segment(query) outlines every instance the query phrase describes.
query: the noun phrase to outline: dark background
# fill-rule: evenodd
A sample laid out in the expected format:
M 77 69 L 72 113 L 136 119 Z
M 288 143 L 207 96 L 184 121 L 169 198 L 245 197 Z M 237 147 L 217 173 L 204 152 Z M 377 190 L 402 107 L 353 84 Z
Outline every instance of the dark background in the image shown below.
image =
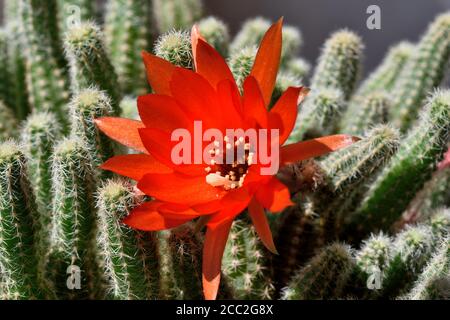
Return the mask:
M 321 45 L 331 32 L 340 28 L 348 28 L 355 31 L 363 37 L 366 46 L 365 53 L 365 64 L 366 70 L 371 70 L 380 60 L 389 46 L 403 39 L 416 41 L 424 31 L 428 23 L 439 13 L 450 9 L 450 0 L 204 0 L 206 13 L 216 16 L 227 22 L 233 34 L 238 30 L 243 21 L 251 17 L 262 16 L 274 20 L 284 15 L 286 24 L 298 26 L 302 31 L 305 44 L 302 50 L 301 55 L 311 62 L 315 62 L 320 49 Z M 381 30 L 368 30 L 366 26 L 366 8 L 373 3 L 381 7 Z M 4 0 L 0 0 L 1 6 Z

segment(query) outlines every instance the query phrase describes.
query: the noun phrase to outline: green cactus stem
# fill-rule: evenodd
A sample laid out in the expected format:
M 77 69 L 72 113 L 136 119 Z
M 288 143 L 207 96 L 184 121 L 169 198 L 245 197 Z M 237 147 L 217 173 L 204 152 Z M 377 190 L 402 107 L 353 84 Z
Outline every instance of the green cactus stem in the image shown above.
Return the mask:
M 345 102 L 343 93 L 340 89 L 328 88 L 313 89 L 300 108 L 299 115 L 295 126 L 289 138 L 289 143 L 294 143 L 306 139 L 326 135 L 334 131 L 335 127 L 338 122 L 339 116 L 345 106 Z
M 106 298 L 124 300 L 148 300 L 157 298 L 158 280 L 158 261 L 156 255 L 156 241 L 153 234 L 136 231 L 123 224 L 122 219 L 126 217 L 130 211 L 142 201 L 135 195 L 131 186 L 127 183 L 118 181 L 109 180 L 99 189 L 97 202 L 98 212 L 98 227 L 97 241 L 99 245 L 99 258 L 103 267 L 106 284 Z
M 414 300 L 435 300 L 439 299 L 446 300 L 450 299 L 450 281 L 449 277 L 450 271 L 450 237 L 447 237 L 442 240 L 438 250 L 436 252 L 428 264 L 418 278 L 413 287 L 408 294 L 404 295 L 401 299 Z
M 392 119 L 399 128 L 405 133 L 416 119 L 422 106 L 424 101 L 431 90 L 439 85 L 443 79 L 450 55 L 450 38 L 447 36 L 450 31 L 450 13 L 445 13 L 437 17 L 425 33 L 415 49 L 414 53 L 404 71 L 398 84 L 395 88 L 395 100 L 393 104 L 391 115 Z
M 138 113 L 137 102 L 137 98 L 135 97 L 129 96 L 125 96 L 120 103 L 121 113 L 124 118 L 139 120 L 140 118 Z
M 437 91 L 430 100 L 422 114 L 420 123 L 408 136 L 402 143 L 398 151 L 389 164 L 382 172 L 371 187 L 359 208 L 351 215 L 346 232 L 350 234 L 365 234 L 379 230 L 388 230 L 395 221 L 399 218 L 415 195 L 430 177 L 436 166 L 437 162 L 441 159 L 447 148 L 447 142 L 449 138 L 450 126 L 450 91 Z
M 2 100 L 6 106 L 14 110 L 14 90 L 13 86 L 11 70 L 8 44 L 9 40 L 7 36 L 7 30 L 4 28 L 0 28 L 0 100 Z
M 112 141 L 99 131 L 94 122 L 94 119 L 106 116 L 110 116 L 113 112 L 110 99 L 105 92 L 92 88 L 83 89 L 74 96 L 70 104 L 71 135 L 85 140 L 86 145 L 93 160 L 93 164 L 97 167 L 108 159 L 114 154 Z
M 2 100 L 0 100 L 0 119 L 2 119 L 0 122 L 0 140 L 6 140 L 11 137 L 15 136 L 17 132 L 18 122 L 12 110 L 4 104 Z
M 55 147 L 52 162 L 53 209 L 52 214 L 53 219 L 52 246 L 49 252 L 47 267 L 54 284 L 54 289 L 59 298 L 73 299 L 88 298 L 90 294 L 94 264 L 92 260 L 90 251 L 94 249 L 90 243 L 95 231 L 95 219 L 92 208 L 93 198 L 93 184 L 92 166 L 87 148 L 81 140 L 73 138 L 66 138 Z M 73 283 L 70 287 L 68 278 L 71 271 L 73 275 Z M 80 280 L 78 289 L 76 279 Z
M 34 230 L 38 228 L 35 202 L 26 170 L 26 159 L 21 150 L 21 146 L 11 140 L 0 144 L 0 263 L 2 275 L 1 280 L 0 293 L 1 299 L 39 299 L 43 297 L 39 287 L 37 272 L 37 262 L 35 246 Z
M 203 9 L 202 0 L 153 0 L 153 11 L 156 24 L 160 33 L 164 33 L 174 29 L 182 29 L 186 28 L 188 29 L 201 17 Z
M 149 51 L 152 43 L 151 6 L 151 2 L 146 0 L 110 0 L 107 5 L 105 21 L 105 33 L 106 45 L 113 65 L 118 75 L 119 82 L 125 94 L 140 95 L 144 94 L 148 89 L 144 64 L 142 63 L 141 52 L 144 50 Z
M 111 103 L 115 114 L 120 114 L 119 104 L 122 98 L 122 93 L 119 85 L 117 76 L 111 63 L 109 58 L 106 53 L 103 41 L 103 35 L 98 27 L 94 23 L 86 22 L 74 26 L 67 32 L 64 43 L 67 57 L 69 61 L 71 74 L 73 91 L 77 93 L 82 90 L 95 86 L 101 90 L 105 91 L 111 99 Z
M 251 72 L 255 59 L 257 52 L 257 46 L 248 46 L 250 47 L 245 47 L 235 52 L 232 52 L 228 61 L 231 70 L 238 86 L 242 91 L 243 84 L 245 79 Z
M 48 112 L 34 113 L 26 120 L 21 133 L 21 138 L 27 158 L 28 166 L 28 170 L 33 189 L 35 194 L 40 216 L 43 226 L 50 226 L 51 218 L 50 212 L 52 195 L 51 188 L 51 157 L 54 146 L 60 137 L 60 128 L 54 115 Z M 47 239 L 49 236 L 50 230 L 48 228 L 47 233 Z
M 309 262 L 304 268 L 300 269 L 283 291 L 282 296 L 282 300 L 304 300 L 327 299 L 336 299 L 341 297 L 341 293 L 346 284 L 355 265 L 354 259 L 352 256 L 351 250 L 348 246 L 336 243 L 325 248 L 312 259 Z
M 409 226 L 397 236 L 393 244 L 392 258 L 386 271 L 384 280 L 382 286 L 382 296 L 392 298 L 394 298 L 403 292 L 407 292 L 409 288 L 427 263 L 432 254 L 435 242 L 431 227 L 427 225 L 412 226 L 414 227 Z
M 282 71 L 278 73 L 277 78 L 272 96 L 271 105 L 272 106 L 274 105 L 286 90 L 290 87 L 298 87 L 302 86 L 302 84 L 301 79 L 294 75 L 289 72 L 284 72 Z
M 224 57 L 228 56 L 229 44 L 230 37 L 229 32 L 228 26 L 222 21 L 215 17 L 210 16 L 199 21 L 198 26 L 200 33 L 205 40 L 211 45 Z
M 189 69 L 193 69 L 193 60 L 190 36 L 189 32 L 185 31 L 180 31 L 172 30 L 160 36 L 157 40 L 154 47 L 154 51 L 157 56 L 166 60 L 177 66 Z
M 288 61 L 285 66 L 284 69 L 298 79 L 302 79 L 303 80 L 307 78 L 310 73 L 311 69 L 311 65 L 309 62 L 302 58 L 295 58 Z
M 202 258 L 202 240 L 200 234 L 194 232 L 194 225 L 187 224 L 172 230 L 162 231 L 157 234 L 158 248 L 158 253 L 160 268 L 159 299 L 189 299 L 198 300 L 203 298 L 202 289 L 201 256 Z
M 382 91 L 374 91 L 367 94 L 365 98 L 361 99 L 361 103 L 356 110 L 356 107 L 352 113 L 344 117 L 341 126 L 341 131 L 347 134 L 359 135 L 369 128 L 378 124 L 387 123 L 388 119 L 388 114 L 392 103 L 388 95 Z
M 361 64 L 363 45 L 361 38 L 350 30 L 341 30 L 332 34 L 325 43 L 318 61 L 318 63 L 311 82 L 312 89 L 323 88 L 334 88 L 342 91 L 345 100 L 348 100 L 352 94 L 361 71 Z
M 319 162 L 328 183 L 320 192 L 316 192 L 312 209 L 313 212 L 320 215 L 320 220 L 322 239 L 333 240 L 338 234 L 343 225 L 349 217 L 349 212 L 352 212 L 359 204 L 367 190 L 369 184 L 396 152 L 400 144 L 399 134 L 397 130 L 385 125 L 380 125 L 367 132 L 366 136 L 361 140 L 349 147 L 332 154 Z
M 58 48 L 59 44 L 58 31 L 56 26 L 54 26 L 52 18 L 49 17 L 55 5 L 54 0 L 48 1 L 20 0 L 18 5 L 20 14 L 20 34 L 22 35 L 23 43 L 21 47 L 25 60 L 27 89 L 29 94 L 29 103 L 36 109 L 42 111 L 51 111 L 58 116 L 58 120 L 64 123 L 65 108 L 69 97 L 68 86 L 65 75 L 64 64 L 64 57 Z
M 269 300 L 274 298 L 274 287 L 272 283 L 271 276 L 270 259 L 266 250 L 260 241 L 253 227 L 243 220 L 238 220 L 233 223 L 225 250 L 223 261 L 225 268 L 223 272 L 225 280 L 231 288 L 234 299 L 248 299 Z

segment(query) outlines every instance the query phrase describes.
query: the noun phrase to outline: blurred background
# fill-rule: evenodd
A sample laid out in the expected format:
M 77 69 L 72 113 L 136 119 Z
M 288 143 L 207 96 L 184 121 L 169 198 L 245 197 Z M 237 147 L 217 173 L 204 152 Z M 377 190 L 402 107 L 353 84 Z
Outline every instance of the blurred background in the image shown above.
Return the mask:
M 403 39 L 414 41 L 423 33 L 427 25 L 436 14 L 450 9 L 450 0 L 314 0 L 204 0 L 205 14 L 219 17 L 229 25 L 231 32 L 235 34 L 244 21 L 250 17 L 261 16 L 275 20 L 284 15 L 286 24 L 295 25 L 301 29 L 304 40 L 301 56 L 311 62 L 315 62 L 322 44 L 332 31 L 342 28 L 348 28 L 355 31 L 363 37 L 366 46 L 365 55 L 365 70 L 369 71 L 375 67 L 381 59 L 389 46 Z M 368 5 L 377 4 L 381 9 L 381 30 L 369 30 L 366 26 L 366 21 L 369 16 L 366 12 Z M 0 0 L 0 7 L 3 7 L 3 0 Z M 101 4 L 104 0 L 96 0 Z

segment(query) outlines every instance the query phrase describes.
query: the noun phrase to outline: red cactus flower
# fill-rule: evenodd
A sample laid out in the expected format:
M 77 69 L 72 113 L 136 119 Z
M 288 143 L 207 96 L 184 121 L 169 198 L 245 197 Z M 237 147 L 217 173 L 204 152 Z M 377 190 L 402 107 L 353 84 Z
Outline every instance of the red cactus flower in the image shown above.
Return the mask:
M 265 208 L 274 213 L 279 212 L 292 204 L 289 191 L 274 175 L 262 175 L 260 170 L 264 165 L 253 161 L 247 147 L 242 163 L 224 164 L 210 162 L 174 164 L 171 152 L 178 142 L 171 139 L 171 133 L 180 127 L 195 135 L 194 121 L 201 121 L 204 129 L 215 128 L 223 132 L 227 129 L 279 129 L 280 166 L 322 155 L 354 143 L 355 138 L 345 135 L 330 136 L 283 146 L 293 128 L 297 117 L 297 107 L 308 92 L 306 88 L 289 88 L 268 112 L 268 106 L 273 90 L 280 61 L 282 20 L 281 19 L 268 30 L 261 43 L 250 75 L 244 82 L 242 96 L 238 89 L 232 74 L 224 59 L 199 34 L 195 26 L 192 31 L 192 43 L 195 71 L 177 67 L 162 59 L 144 51 L 143 56 L 149 82 L 155 93 L 138 97 L 138 107 L 141 121 L 118 118 L 101 118 L 96 121 L 99 128 L 111 138 L 142 153 L 112 157 L 101 167 L 137 181 L 137 189 L 156 200 L 145 203 L 133 210 L 123 223 L 140 230 L 155 231 L 176 227 L 197 218 L 207 226 L 203 252 L 203 279 L 204 295 L 206 299 L 215 299 L 220 281 L 221 260 L 233 219 L 247 208 L 256 230 L 264 245 L 272 252 L 276 252 L 270 229 L 265 214 Z M 226 147 L 213 150 L 212 154 L 224 156 L 232 145 L 228 142 Z

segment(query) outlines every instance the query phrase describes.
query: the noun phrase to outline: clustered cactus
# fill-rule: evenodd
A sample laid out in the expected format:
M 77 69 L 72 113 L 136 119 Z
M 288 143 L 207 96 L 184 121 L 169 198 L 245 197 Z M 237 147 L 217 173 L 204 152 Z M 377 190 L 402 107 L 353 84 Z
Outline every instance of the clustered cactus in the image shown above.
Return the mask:
M 131 182 L 101 170 L 98 166 L 115 154 L 133 151 L 121 149 L 98 130 L 94 120 L 99 117 L 121 115 L 137 119 L 136 97 L 151 92 L 140 57 L 141 50 L 148 50 L 178 66 L 194 69 L 189 30 L 195 22 L 202 36 L 226 58 L 240 90 L 252 68 L 259 42 L 272 22 L 262 17 L 247 20 L 235 37 L 231 38 L 227 25 L 216 17 L 204 17 L 201 0 L 108 0 L 103 24 L 96 24 L 99 14 L 92 0 L 6 0 L 4 25 L 0 30 L 0 299 L 202 299 L 201 251 L 204 234 L 194 225 L 188 224 L 175 229 L 152 233 L 133 230 L 121 222 L 130 211 L 146 199 Z M 402 42 L 392 47 L 380 65 L 361 83 L 364 43 L 358 35 L 347 29 L 337 31 L 326 41 L 310 80 L 311 65 L 299 55 L 303 40 L 300 29 L 284 26 L 281 64 L 272 100 L 272 105 L 289 86 L 308 85 L 312 91 L 300 109 L 296 127 L 289 140 L 294 142 L 327 134 L 344 133 L 360 136 L 361 140 L 349 147 L 322 158 L 293 164 L 280 174 L 280 180 L 288 180 L 294 204 L 279 215 L 269 216 L 279 256 L 266 251 L 245 214 L 233 223 L 223 259 L 223 277 L 219 299 L 450 299 L 450 166 L 439 164 L 447 151 L 450 140 L 450 90 L 440 87 L 450 60 L 450 12 L 437 17 L 417 43 Z

